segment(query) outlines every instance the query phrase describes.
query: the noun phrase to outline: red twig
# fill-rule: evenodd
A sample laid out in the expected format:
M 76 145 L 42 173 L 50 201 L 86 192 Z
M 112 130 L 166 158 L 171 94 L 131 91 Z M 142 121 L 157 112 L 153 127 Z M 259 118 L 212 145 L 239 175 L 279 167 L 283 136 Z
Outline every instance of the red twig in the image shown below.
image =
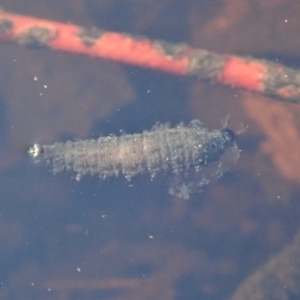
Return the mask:
M 48 47 L 52 49 L 104 58 L 181 75 L 188 75 L 195 76 L 201 79 L 213 81 L 263 94 L 277 99 L 296 103 L 300 103 L 300 75 L 299 71 L 265 60 L 257 60 L 250 57 L 242 57 L 226 55 L 221 55 L 204 50 L 196 49 L 184 44 L 173 44 L 162 41 L 153 40 L 128 34 L 111 32 L 93 28 L 87 29 L 73 25 L 8 13 L 2 10 L 0 14 L 0 40 L 13 41 L 23 45 Z

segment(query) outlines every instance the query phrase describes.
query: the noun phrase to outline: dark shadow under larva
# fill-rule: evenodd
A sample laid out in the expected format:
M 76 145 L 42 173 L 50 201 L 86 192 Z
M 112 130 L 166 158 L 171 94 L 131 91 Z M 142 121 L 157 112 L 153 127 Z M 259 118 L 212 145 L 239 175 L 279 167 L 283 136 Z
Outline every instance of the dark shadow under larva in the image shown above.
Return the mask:
M 227 168 L 229 164 L 236 161 L 239 157 L 239 152 L 236 142 L 236 133 L 228 128 L 210 131 L 204 128 L 199 121 L 195 120 L 188 125 L 180 124 L 172 129 L 167 125 L 156 125 L 149 131 L 138 134 L 126 134 L 119 136 L 112 135 L 105 137 L 101 137 L 96 140 L 70 141 L 63 143 L 55 143 L 51 145 L 33 145 L 27 152 L 38 161 L 44 162 L 52 167 L 53 174 L 64 170 L 77 172 L 76 179 L 80 180 L 81 176 L 88 174 L 97 174 L 104 179 L 109 177 L 122 175 L 129 180 L 137 174 L 147 173 L 152 177 L 161 172 L 165 173 L 169 178 L 170 185 L 169 192 L 182 198 L 188 198 L 189 194 L 220 177 Z

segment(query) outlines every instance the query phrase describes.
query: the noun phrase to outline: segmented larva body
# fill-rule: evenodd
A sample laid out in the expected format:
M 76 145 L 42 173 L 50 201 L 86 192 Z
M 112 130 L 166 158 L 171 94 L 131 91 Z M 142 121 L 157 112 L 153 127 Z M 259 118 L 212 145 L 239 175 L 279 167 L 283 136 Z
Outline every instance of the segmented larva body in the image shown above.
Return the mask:
M 218 161 L 227 150 L 231 151 L 231 160 L 236 161 L 239 155 L 235 141 L 236 135 L 232 130 L 225 128 L 218 130 L 209 131 L 201 126 L 201 122 L 194 120 L 187 126 L 181 124 L 173 128 L 163 125 L 156 126 L 150 131 L 145 131 L 139 134 L 126 134 L 119 136 L 112 135 L 94 140 L 72 141 L 41 146 L 35 145 L 29 149 L 29 153 L 39 161 L 43 161 L 52 166 L 53 173 L 55 173 L 65 170 L 71 170 L 77 173 L 77 179 L 86 174 L 97 174 L 104 179 L 108 177 L 122 175 L 129 180 L 134 176 L 138 174 L 147 173 L 153 178 L 157 173 L 162 172 L 169 174 L 172 178 L 176 178 L 176 186 L 179 187 L 181 181 L 186 186 L 187 180 L 191 180 L 191 174 L 200 174 L 202 169 L 212 163 Z M 186 198 L 183 194 L 179 196 Z M 174 191 L 173 194 L 180 194 Z

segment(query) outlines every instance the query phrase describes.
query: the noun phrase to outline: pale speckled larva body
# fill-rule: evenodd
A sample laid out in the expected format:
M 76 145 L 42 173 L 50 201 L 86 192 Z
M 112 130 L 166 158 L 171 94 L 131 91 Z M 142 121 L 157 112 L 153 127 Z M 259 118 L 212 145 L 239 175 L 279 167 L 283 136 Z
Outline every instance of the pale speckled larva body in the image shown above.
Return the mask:
M 224 169 L 218 160 L 227 152 L 230 161 L 236 161 L 239 156 L 239 151 L 235 143 L 236 135 L 233 131 L 227 128 L 210 131 L 204 128 L 199 121 L 195 120 L 188 125 L 180 124 L 173 128 L 163 125 L 157 125 L 150 131 L 145 131 L 139 134 L 126 134 L 119 136 L 112 135 L 95 140 L 69 141 L 65 143 L 56 143 L 52 145 L 34 146 L 28 152 L 39 161 L 43 161 L 52 166 L 54 174 L 63 170 L 71 170 L 77 173 L 77 179 L 86 174 L 97 174 L 104 179 L 109 177 L 122 175 L 129 180 L 137 174 L 148 173 L 152 177 L 162 171 L 170 177 L 170 193 L 186 199 L 196 186 L 200 187 L 211 182 L 213 177 L 220 178 Z M 206 174 L 206 170 L 211 163 L 216 165 L 212 174 Z

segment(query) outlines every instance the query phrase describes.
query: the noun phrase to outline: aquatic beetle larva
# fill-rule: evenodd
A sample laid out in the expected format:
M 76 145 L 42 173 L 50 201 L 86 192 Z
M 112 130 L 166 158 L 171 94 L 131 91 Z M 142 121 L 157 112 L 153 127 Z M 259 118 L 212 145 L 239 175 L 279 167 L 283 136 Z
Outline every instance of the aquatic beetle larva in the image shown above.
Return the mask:
M 80 140 L 55 143 L 51 145 L 42 145 L 34 144 L 27 152 L 37 161 L 43 162 L 51 166 L 54 173 L 66 170 L 74 171 L 78 180 L 85 174 L 97 174 L 104 179 L 109 177 L 123 175 L 128 181 L 137 174 L 147 173 L 152 177 L 161 172 L 165 173 L 169 178 L 169 193 L 184 198 L 188 198 L 190 193 L 213 181 L 221 176 L 228 166 L 239 158 L 239 152 L 236 142 L 237 133 L 226 127 L 219 130 L 208 131 L 199 121 L 195 120 L 186 125 L 180 124 L 172 128 L 167 125 L 156 125 L 150 131 L 134 134 L 124 134 L 119 136 L 111 135 L 90 140 Z

